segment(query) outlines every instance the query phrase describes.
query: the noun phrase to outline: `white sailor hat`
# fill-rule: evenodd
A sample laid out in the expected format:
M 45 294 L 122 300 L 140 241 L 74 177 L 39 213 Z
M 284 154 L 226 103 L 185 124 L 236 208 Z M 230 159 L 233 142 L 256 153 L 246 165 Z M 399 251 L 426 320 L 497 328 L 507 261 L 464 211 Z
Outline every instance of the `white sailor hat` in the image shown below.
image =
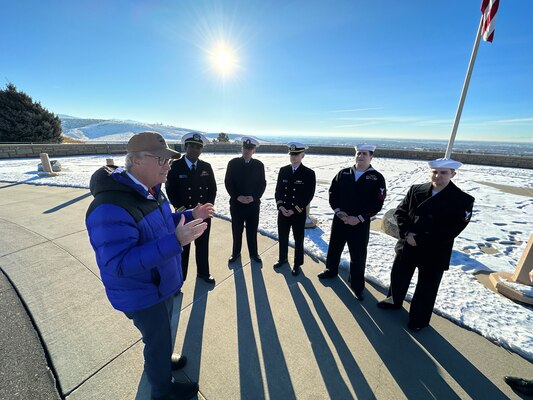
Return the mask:
M 259 147 L 259 143 L 255 138 L 246 136 L 241 138 L 242 146 L 245 148 L 252 149 L 258 147 Z
M 189 132 L 182 137 L 182 144 L 186 144 L 191 143 L 197 144 L 203 147 L 204 146 L 208 143 L 208 139 L 202 134 L 198 132 Z
M 430 168 L 435 169 L 445 168 L 448 169 L 457 169 L 461 167 L 462 163 L 449 158 L 439 158 L 441 159 L 432 160 L 428 162 Z
M 355 146 L 355 150 L 358 151 L 363 151 L 374 152 L 376 148 L 376 146 L 375 145 L 363 144 L 359 144 Z
M 289 155 L 296 155 L 302 153 L 309 147 L 299 142 L 293 142 L 295 141 L 287 143 Z

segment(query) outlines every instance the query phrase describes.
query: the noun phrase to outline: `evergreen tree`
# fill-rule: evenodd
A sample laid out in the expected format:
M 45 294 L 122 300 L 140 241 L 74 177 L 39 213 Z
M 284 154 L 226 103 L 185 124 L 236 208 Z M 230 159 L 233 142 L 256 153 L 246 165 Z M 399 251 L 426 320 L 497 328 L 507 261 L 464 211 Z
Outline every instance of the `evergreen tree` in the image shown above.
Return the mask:
M 59 118 L 45 108 L 38 102 L 34 102 L 30 96 L 21 91 L 17 91 L 16 87 L 12 84 L 8 83 L 5 89 L 0 89 L 0 142 L 22 142 L 45 143 L 62 143 L 62 138 L 61 123 Z
M 219 133 L 217 140 L 220 143 L 228 143 L 230 141 L 229 137 L 226 133 L 220 132 L 222 133 Z

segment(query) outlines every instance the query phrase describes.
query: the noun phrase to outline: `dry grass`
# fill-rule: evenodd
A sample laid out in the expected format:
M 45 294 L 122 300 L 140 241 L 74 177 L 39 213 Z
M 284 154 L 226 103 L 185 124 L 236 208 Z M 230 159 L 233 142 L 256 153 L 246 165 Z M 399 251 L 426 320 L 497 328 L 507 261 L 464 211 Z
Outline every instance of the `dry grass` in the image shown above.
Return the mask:
M 84 141 L 75 139 L 65 136 L 63 136 L 63 140 L 62 143 L 78 144 L 82 144 L 86 142 Z

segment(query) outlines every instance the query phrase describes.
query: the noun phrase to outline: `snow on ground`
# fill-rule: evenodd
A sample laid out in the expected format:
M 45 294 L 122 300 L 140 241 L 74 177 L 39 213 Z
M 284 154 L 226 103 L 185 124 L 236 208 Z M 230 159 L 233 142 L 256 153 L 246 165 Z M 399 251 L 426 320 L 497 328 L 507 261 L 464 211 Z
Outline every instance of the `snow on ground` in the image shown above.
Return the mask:
M 516 352 L 533 362 L 533 308 L 521 305 L 489 290 L 478 282 L 472 273 L 480 271 L 497 271 L 514 272 L 533 229 L 533 170 L 484 166 L 464 165 L 454 179 L 455 184 L 476 198 L 472 220 L 455 242 L 450 268 L 444 275 L 435 307 L 435 312 L 486 337 L 491 340 Z M 305 246 L 307 254 L 324 261 L 327 251 L 332 213 L 328 201 L 328 191 L 331 180 L 340 169 L 353 164 L 353 157 L 308 154 L 303 163 L 315 170 L 317 177 L 317 189 L 311 205 L 311 215 L 317 218 L 317 228 L 306 230 Z M 37 175 L 37 159 L 0 160 L 0 181 L 88 188 L 90 176 L 109 156 L 58 157 L 63 169 L 57 177 L 42 178 Z M 423 161 L 392 159 L 376 159 L 371 164 L 386 177 L 388 194 L 384 207 L 377 217 L 382 217 L 385 212 L 396 207 L 412 184 L 428 181 L 428 164 Z M 262 200 L 259 231 L 277 240 L 276 211 L 274 196 L 275 184 L 280 166 L 288 164 L 288 156 L 284 154 L 260 154 L 255 155 L 266 165 L 267 188 Z M 388 288 L 395 240 L 381 232 L 371 231 L 366 274 L 367 279 L 383 287 Z M 224 187 L 224 175 L 228 161 L 239 154 L 206 154 L 201 157 L 211 163 L 218 183 L 218 192 L 215 206 L 219 217 L 229 219 L 229 197 Z M 513 194 L 486 184 L 521 187 L 527 195 Z M 349 256 L 346 248 L 341 266 L 348 267 Z M 123 165 L 123 156 L 115 158 L 115 164 Z M 410 300 L 415 287 L 413 283 L 407 296 Z M 520 285 L 527 294 L 527 287 Z

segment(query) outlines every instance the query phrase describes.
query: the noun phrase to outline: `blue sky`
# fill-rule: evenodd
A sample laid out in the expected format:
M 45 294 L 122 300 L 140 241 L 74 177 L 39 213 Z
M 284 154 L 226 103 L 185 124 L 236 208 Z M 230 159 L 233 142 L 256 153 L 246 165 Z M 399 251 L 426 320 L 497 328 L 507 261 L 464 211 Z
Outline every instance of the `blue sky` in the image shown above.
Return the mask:
M 336 1 L 247 0 L 209 1 L 204 0 L 158 1 L 111 0 L 67 1 L 1 0 L 2 20 L 0 27 L 0 72 L 1 86 L 11 82 L 55 113 L 92 118 L 110 118 L 162 123 L 210 132 L 226 132 L 262 135 L 298 135 L 447 139 L 450 133 L 480 17 L 480 0 L 427 1 L 357 0 Z M 530 27 L 533 4 L 531 0 L 501 0 L 493 43 L 481 42 L 456 139 L 533 141 L 533 31 Z M 223 73 L 213 60 L 214 48 L 222 41 L 233 54 L 234 71 Z

